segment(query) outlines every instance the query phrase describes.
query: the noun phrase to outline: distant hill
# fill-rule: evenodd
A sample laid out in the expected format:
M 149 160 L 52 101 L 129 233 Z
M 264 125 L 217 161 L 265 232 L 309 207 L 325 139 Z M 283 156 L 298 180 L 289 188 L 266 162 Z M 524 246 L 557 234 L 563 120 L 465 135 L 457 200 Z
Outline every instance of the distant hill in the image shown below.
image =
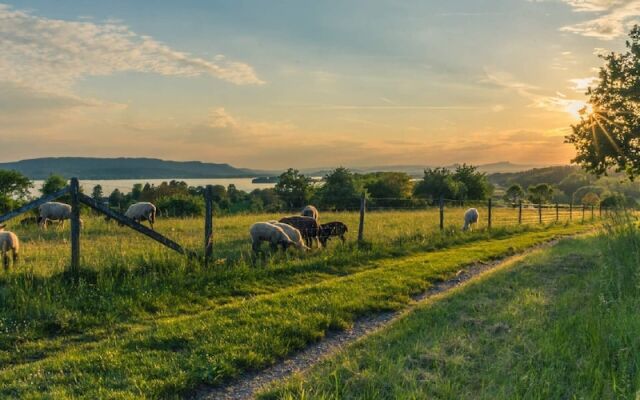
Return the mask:
M 434 167 L 426 165 L 388 165 L 386 166 L 380 166 L 360 167 L 348 168 L 353 172 L 359 173 L 382 172 L 404 172 L 414 177 L 418 178 L 423 176 L 423 172 L 425 168 Z M 479 171 L 489 174 L 498 173 L 510 173 L 523 171 L 536 167 L 531 165 L 514 164 L 510 162 L 495 162 L 497 163 L 486 164 L 477 166 Z M 314 169 L 304 169 L 300 171 L 307 175 L 316 176 L 324 176 L 332 170 L 316 168 Z M 459 164 L 453 164 L 445 167 L 452 170 L 456 168 Z
M 45 179 L 52 173 L 61 175 L 65 177 L 77 177 L 81 179 L 144 179 L 195 178 L 225 178 L 252 177 L 260 175 L 269 175 L 269 172 L 238 168 L 225 164 L 205 163 L 197 161 L 181 162 L 147 158 L 100 158 L 78 157 L 61 157 L 59 158 L 41 158 L 5 163 L 0 163 L 0 169 L 6 169 L 17 170 L 32 179 Z
M 581 172 L 580 168 L 576 166 L 553 166 L 555 167 L 535 168 L 526 171 L 514 172 L 503 172 L 491 174 L 488 176 L 490 182 L 499 186 L 506 187 L 512 184 L 520 184 L 523 188 L 542 183 L 547 183 L 556 185 L 572 174 Z

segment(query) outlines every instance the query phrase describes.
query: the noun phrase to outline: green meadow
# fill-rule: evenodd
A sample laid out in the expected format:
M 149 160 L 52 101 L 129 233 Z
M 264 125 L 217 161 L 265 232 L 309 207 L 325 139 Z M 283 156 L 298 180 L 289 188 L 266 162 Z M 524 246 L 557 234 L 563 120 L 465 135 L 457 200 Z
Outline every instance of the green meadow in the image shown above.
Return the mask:
M 327 248 L 302 254 L 292 249 L 279 253 L 253 255 L 247 230 L 253 222 L 274 219 L 281 215 L 243 215 L 215 218 L 214 261 L 207 269 L 199 260 L 189 260 L 128 229 L 84 212 L 85 223 L 81 236 L 81 270 L 74 280 L 65 272 L 69 261 L 68 226 L 41 231 L 36 228 L 8 224 L 22 239 L 22 259 L 16 267 L 0 274 L 0 398 L 168 398 L 185 396 L 202 387 L 220 385 L 247 371 L 263 368 L 321 338 L 329 331 L 347 328 L 356 318 L 384 310 L 401 309 L 409 303 L 411 296 L 428 288 L 434 282 L 451 276 L 465 265 L 506 256 L 559 236 L 584 232 L 593 228 L 591 224 L 572 223 L 518 224 L 516 209 L 494 209 L 493 230 L 486 230 L 484 219 L 474 232 L 460 233 L 461 209 L 447 210 L 446 230 L 439 232 L 437 210 L 370 212 L 365 221 L 365 244 L 356 244 L 358 213 L 322 213 L 323 221 L 343 220 L 350 228 L 346 245 L 334 240 Z M 203 219 L 160 219 L 155 228 L 189 249 L 202 251 Z

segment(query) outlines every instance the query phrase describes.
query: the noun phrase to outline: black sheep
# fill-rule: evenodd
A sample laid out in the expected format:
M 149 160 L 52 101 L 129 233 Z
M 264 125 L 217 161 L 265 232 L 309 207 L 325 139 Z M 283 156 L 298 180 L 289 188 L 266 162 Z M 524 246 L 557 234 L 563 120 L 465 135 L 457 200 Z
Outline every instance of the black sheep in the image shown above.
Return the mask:
M 343 243 L 346 241 L 344 234 L 349 231 L 347 227 L 344 223 L 338 221 L 334 221 L 320 225 L 319 239 L 323 246 L 326 246 L 327 242 L 330 237 L 340 237 Z
M 319 233 L 319 226 L 317 222 L 314 218 L 310 217 L 302 216 L 292 216 L 288 217 L 284 217 L 278 221 L 292 226 L 300 231 L 301 235 L 305 241 L 305 243 L 308 247 L 312 247 L 312 244 L 314 239 L 320 244 L 318 237 Z

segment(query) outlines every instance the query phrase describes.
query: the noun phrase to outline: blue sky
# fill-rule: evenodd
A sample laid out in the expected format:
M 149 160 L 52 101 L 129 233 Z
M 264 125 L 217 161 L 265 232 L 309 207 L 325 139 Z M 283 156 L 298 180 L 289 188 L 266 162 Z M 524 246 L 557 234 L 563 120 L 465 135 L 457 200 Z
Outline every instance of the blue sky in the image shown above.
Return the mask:
M 640 3 L 626 0 L 557 0 L 389 1 L 193 1 L 167 2 L 19 1 L 0 5 L 0 131 L 1 161 L 51 155 L 122 156 L 145 156 L 184 160 L 195 159 L 258 168 L 313 167 L 343 165 L 485 163 L 506 160 L 521 163 L 567 163 L 574 153 L 562 140 L 584 102 L 585 84 L 592 83 L 601 62 L 594 53 L 621 49 L 630 24 L 640 15 Z

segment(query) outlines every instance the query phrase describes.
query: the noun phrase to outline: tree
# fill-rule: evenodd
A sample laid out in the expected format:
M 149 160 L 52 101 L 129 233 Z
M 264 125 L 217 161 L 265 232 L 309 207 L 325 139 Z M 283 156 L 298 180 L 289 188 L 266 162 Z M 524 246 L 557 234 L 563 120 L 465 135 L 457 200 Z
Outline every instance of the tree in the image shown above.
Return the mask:
M 470 165 L 465 164 L 457 166 L 452 178 L 461 184 L 461 189 L 458 195 L 459 199 L 486 200 L 491 193 L 493 188 L 488 181 L 486 174 L 481 172 L 477 171 L 477 167 Z
M 438 201 L 440 197 L 444 197 L 446 199 L 458 199 L 459 194 L 462 190 L 460 183 L 455 180 L 449 170 L 445 168 L 425 168 L 423 179 L 414 187 L 414 194 L 416 197 L 420 197 L 428 199 L 432 202 Z
M 381 198 L 406 199 L 411 196 L 411 179 L 408 174 L 401 172 L 383 172 L 374 175 L 370 181 L 365 184 L 365 187 L 372 198 Z
M 125 202 L 125 196 L 119 189 L 115 188 L 108 198 L 109 206 L 117 209 L 120 210 L 123 208 Z
M 99 202 L 101 202 L 102 198 L 104 197 L 102 185 L 98 184 L 96 185 L 95 185 L 92 191 L 91 197 L 95 200 Z
M 275 187 L 275 191 L 285 204 L 291 209 L 304 207 L 311 196 L 312 189 L 311 184 L 311 179 L 298 172 L 300 171 L 290 168 L 288 170 L 280 175 L 279 180 Z
M 602 57 L 606 63 L 599 71 L 599 83 L 593 88 L 588 89 L 590 113 L 586 107 L 581 113 L 580 123 L 572 127 L 572 133 L 566 137 L 566 141 L 574 145 L 577 153 L 574 161 L 585 169 L 598 175 L 606 174 L 608 169 L 613 168 L 617 171 L 624 171 L 632 180 L 640 171 L 640 28 L 637 24 L 631 30 L 626 45 L 627 50 L 623 53 L 612 52 Z
M 0 170 L 0 197 L 5 198 L 12 198 L 18 200 L 22 200 L 27 198 L 29 194 L 29 189 L 33 187 L 31 180 L 19 172 L 12 170 Z
M 532 203 L 537 204 L 542 204 L 547 203 L 551 200 L 554 191 L 552 186 L 546 183 L 542 183 L 537 185 L 531 186 L 528 189 L 529 195 L 529 199 Z
M 41 187 L 40 192 L 44 195 L 52 194 L 66 187 L 67 185 L 67 180 L 63 177 L 59 175 L 55 174 L 51 174 L 45 181 Z
M 143 190 L 143 186 L 141 183 L 137 183 L 133 185 L 131 193 L 131 199 L 135 201 L 139 201 L 141 198 Z
M 10 170 L 0 170 L 0 213 L 4 213 L 9 211 L 14 208 L 18 207 L 29 195 L 29 189 L 33 187 L 32 182 L 27 177 L 16 171 Z
M 581 202 L 583 205 L 590 206 L 596 206 L 599 204 L 600 200 L 599 196 L 595 193 L 591 192 L 588 192 L 582 197 Z
M 319 197 L 322 207 L 341 210 L 358 207 L 360 195 L 362 189 L 357 183 L 354 174 L 344 167 L 338 167 L 325 176 L 325 183 L 319 190 Z
M 525 197 L 525 193 L 522 187 L 518 184 L 512 184 L 506 191 L 504 197 L 503 197 L 505 201 L 512 203 L 516 203 L 521 200 Z

